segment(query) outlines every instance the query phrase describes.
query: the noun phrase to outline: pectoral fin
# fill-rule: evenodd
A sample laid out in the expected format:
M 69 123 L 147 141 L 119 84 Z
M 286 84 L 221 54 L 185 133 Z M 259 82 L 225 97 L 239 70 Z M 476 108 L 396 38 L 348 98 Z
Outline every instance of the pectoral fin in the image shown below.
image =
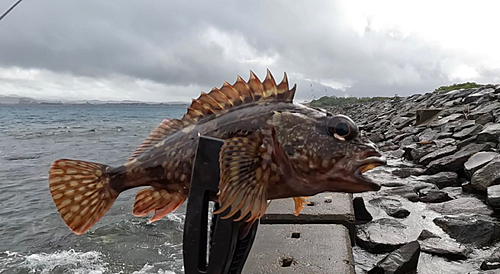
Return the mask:
M 306 200 L 310 198 L 306 196 L 302 197 L 293 197 L 294 202 L 295 204 L 295 208 L 294 215 L 297 216 L 299 215 L 300 211 L 304 208 L 303 205 L 304 204 L 310 204 L 310 202 Z
M 271 130 L 261 130 L 246 137 L 236 137 L 228 139 L 221 148 L 220 159 L 220 167 L 221 173 L 219 187 L 219 201 L 221 208 L 214 213 L 218 214 L 224 212 L 227 208 L 231 208 L 230 212 L 222 218 L 230 218 L 239 211 L 241 211 L 240 217 L 234 221 L 242 220 L 249 215 L 245 222 L 251 222 L 262 217 L 267 209 L 267 187 L 269 183 L 276 179 L 275 171 L 277 167 L 272 163 L 273 145 L 273 136 Z

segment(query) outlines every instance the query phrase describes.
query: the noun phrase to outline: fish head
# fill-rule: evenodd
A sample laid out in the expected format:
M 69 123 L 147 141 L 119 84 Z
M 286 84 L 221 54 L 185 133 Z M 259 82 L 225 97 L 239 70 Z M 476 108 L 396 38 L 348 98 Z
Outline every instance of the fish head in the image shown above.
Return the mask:
M 327 191 L 337 191 L 354 193 L 368 191 L 376 191 L 380 189 L 380 185 L 364 175 L 364 172 L 378 166 L 386 164 L 386 160 L 374 144 L 365 136 L 360 134 L 356 123 L 350 118 L 344 115 L 334 115 L 318 110 L 305 107 L 299 111 L 288 111 L 277 113 L 273 116 L 273 122 L 275 126 L 277 137 L 291 168 L 290 176 L 295 176 L 298 181 L 303 183 L 311 195 Z

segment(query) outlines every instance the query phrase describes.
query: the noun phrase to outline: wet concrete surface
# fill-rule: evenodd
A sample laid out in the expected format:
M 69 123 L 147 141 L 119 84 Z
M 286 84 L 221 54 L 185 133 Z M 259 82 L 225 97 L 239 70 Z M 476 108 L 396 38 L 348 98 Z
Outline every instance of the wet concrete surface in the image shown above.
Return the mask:
M 354 265 L 349 235 L 348 231 L 344 226 L 335 224 L 275 224 L 271 225 L 260 225 L 255 241 L 242 273 L 247 274 L 277 273 L 282 274 L 325 273 L 354 274 Z

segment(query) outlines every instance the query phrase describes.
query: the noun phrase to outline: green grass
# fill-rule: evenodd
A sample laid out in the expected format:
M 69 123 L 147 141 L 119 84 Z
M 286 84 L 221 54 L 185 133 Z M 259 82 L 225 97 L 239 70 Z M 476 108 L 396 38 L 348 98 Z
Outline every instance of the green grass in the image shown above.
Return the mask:
M 362 98 L 354 97 L 338 97 L 334 96 L 330 97 L 326 96 L 324 96 L 320 98 L 321 99 L 310 101 L 310 105 L 315 107 L 334 106 L 348 104 L 362 103 L 369 102 L 379 101 L 387 99 L 389 99 L 389 97 L 360 97 Z
M 468 82 L 464 83 L 459 83 L 447 86 L 442 86 L 434 90 L 434 92 L 449 91 L 461 89 L 464 89 L 477 88 L 485 86 L 486 85 L 477 84 L 474 82 Z

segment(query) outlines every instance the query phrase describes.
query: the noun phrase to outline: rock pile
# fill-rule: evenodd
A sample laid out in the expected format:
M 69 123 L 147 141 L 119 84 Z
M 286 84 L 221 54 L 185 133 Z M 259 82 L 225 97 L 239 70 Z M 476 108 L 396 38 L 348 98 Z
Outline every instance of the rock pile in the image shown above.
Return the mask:
M 380 192 L 355 195 L 366 201 L 367 210 L 374 215 L 372 221 L 358 225 L 357 244 L 366 251 L 375 254 L 392 252 L 414 241 L 419 241 L 418 252 L 422 251 L 421 260 L 439 255 L 441 265 L 457 260 L 463 264 L 449 263 L 449 272 L 444 271 L 435 273 L 480 273 L 481 269 L 493 269 L 500 266 L 498 259 L 500 238 L 500 207 L 500 85 L 480 87 L 481 88 L 419 94 L 403 98 L 397 97 L 381 101 L 332 107 L 328 110 L 333 113 L 343 113 L 353 118 L 361 129 L 389 157 L 389 166 L 368 172 L 374 179 L 384 183 Z M 376 274 L 383 262 L 373 261 L 374 269 L 363 269 Z M 420 273 L 427 273 L 424 267 L 431 267 L 427 263 L 418 265 Z M 380 258 L 380 254 L 373 257 Z

